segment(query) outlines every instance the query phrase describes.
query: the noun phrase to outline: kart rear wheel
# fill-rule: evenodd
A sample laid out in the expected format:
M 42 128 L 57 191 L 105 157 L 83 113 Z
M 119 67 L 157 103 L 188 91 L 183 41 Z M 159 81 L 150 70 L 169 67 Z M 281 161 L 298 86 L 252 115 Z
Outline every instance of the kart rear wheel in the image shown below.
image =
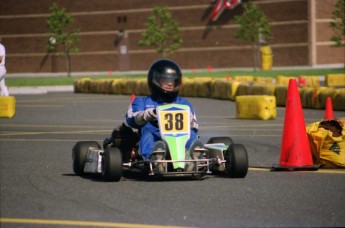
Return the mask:
M 247 175 L 248 169 L 248 155 L 245 147 L 241 144 L 231 144 L 228 148 L 225 155 L 226 163 L 226 168 L 229 176 L 233 178 L 243 178 Z
M 122 156 L 121 151 L 119 148 L 115 147 L 108 147 L 104 152 L 102 162 L 102 175 L 105 180 L 108 181 L 118 182 L 121 179 L 122 175 Z
M 94 147 L 99 149 L 101 148 L 97 141 L 82 141 L 76 143 L 72 150 L 73 169 L 76 175 L 83 175 L 84 173 L 84 168 L 87 155 L 87 153 L 90 147 Z
M 224 136 L 222 137 L 213 137 L 208 140 L 207 144 L 218 143 L 224 143 L 226 145 L 230 145 L 234 143 L 232 139 L 229 137 Z

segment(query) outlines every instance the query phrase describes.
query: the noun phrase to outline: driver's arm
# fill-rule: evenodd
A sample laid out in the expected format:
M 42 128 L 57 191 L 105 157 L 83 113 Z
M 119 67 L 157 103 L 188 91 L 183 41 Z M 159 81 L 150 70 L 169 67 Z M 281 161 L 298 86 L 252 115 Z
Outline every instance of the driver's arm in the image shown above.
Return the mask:
M 155 108 L 151 108 L 145 109 L 145 102 L 143 98 L 136 98 L 130 105 L 126 115 L 126 120 L 128 125 L 134 128 L 138 128 L 144 125 L 149 121 L 153 120 L 156 116 Z
M 191 120 L 191 128 L 196 130 L 197 132 L 198 130 L 198 124 L 196 116 L 194 110 L 192 110 L 190 118 Z

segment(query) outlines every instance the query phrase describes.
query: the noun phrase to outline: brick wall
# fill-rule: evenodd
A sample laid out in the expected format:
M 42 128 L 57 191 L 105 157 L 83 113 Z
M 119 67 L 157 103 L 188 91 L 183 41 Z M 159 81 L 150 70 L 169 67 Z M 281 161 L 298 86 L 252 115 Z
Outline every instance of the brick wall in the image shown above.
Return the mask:
M 177 61 L 183 69 L 200 68 L 207 68 L 208 64 L 215 68 L 226 68 L 249 67 L 253 66 L 251 45 L 233 37 L 234 31 L 237 27 L 234 21 L 234 16 L 241 14 L 243 9 L 240 5 L 233 10 L 225 10 L 219 19 L 215 23 L 209 19 L 213 8 L 209 0 L 133 0 L 129 1 L 117 0 L 55 0 L 2 0 L 0 7 L 0 34 L 7 51 L 6 65 L 9 73 L 40 72 L 65 72 L 65 60 L 63 56 L 47 56 L 45 52 L 45 43 L 49 36 L 46 26 L 46 21 L 49 15 L 49 8 L 54 1 L 74 17 L 74 26 L 80 29 L 80 53 L 72 55 L 72 71 L 107 71 L 130 70 L 146 70 L 151 63 L 160 56 L 151 48 L 138 46 L 147 19 L 156 5 L 163 5 L 167 7 L 179 24 L 184 44 L 171 58 Z M 310 0 L 256 0 L 252 1 L 259 6 L 271 21 L 273 38 L 270 43 L 274 54 L 273 66 L 307 66 L 323 64 L 335 64 L 344 63 L 343 49 L 330 48 L 329 40 L 331 32 L 328 26 L 329 18 L 336 0 L 316 0 L 314 26 L 316 38 L 312 39 L 310 9 L 311 5 Z M 125 39 L 116 43 L 118 30 L 125 30 Z M 126 43 L 128 56 L 121 58 L 120 47 Z

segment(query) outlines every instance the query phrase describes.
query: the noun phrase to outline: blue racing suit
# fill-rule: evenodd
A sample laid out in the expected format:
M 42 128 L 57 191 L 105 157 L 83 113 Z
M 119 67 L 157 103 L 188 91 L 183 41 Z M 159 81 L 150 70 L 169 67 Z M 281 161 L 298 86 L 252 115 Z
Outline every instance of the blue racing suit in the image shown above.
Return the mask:
M 160 105 L 167 104 L 167 103 L 155 98 L 151 96 L 146 97 L 136 97 L 130 105 L 128 110 L 126 114 L 126 120 L 127 124 L 133 128 L 139 129 L 141 137 L 140 138 L 139 146 L 141 154 L 144 158 L 148 159 L 152 151 L 155 142 L 162 139 L 160 137 L 159 126 L 151 123 L 154 121 L 157 123 L 157 119 L 151 122 L 141 123 L 136 122 L 136 116 L 141 114 L 144 110 L 151 108 L 155 108 Z M 197 133 L 198 131 L 198 125 L 195 113 L 193 108 L 190 102 L 185 99 L 181 97 L 177 97 L 172 103 L 188 105 L 190 108 L 192 116 L 191 117 L 191 133 L 190 138 L 186 144 L 186 149 L 188 149 L 191 145 L 198 137 Z

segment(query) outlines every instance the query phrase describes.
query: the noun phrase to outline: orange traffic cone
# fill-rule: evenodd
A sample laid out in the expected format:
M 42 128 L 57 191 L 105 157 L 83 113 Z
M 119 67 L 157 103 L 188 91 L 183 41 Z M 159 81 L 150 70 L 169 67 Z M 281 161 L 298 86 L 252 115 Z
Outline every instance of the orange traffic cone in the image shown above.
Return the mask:
M 313 165 L 312 156 L 306 131 L 304 117 L 300 98 L 296 79 L 290 79 L 288 89 L 286 103 L 286 109 L 285 114 L 284 127 L 282 139 L 282 144 L 280 158 L 280 165 L 273 164 L 272 170 L 277 171 L 287 170 L 291 171 L 298 170 L 317 170 L 319 165 Z
M 132 94 L 130 100 L 130 102 L 131 104 L 136 97 L 135 94 Z
M 333 110 L 331 97 L 327 97 L 326 99 L 326 103 L 325 112 L 324 119 L 334 119 L 334 115 Z

